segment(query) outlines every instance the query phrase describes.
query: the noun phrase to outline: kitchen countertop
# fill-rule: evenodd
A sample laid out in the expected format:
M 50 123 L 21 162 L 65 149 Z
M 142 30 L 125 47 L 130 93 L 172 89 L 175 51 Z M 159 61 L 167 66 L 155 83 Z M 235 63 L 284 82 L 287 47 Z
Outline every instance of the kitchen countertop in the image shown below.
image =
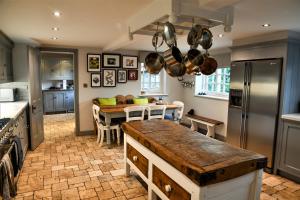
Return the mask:
M 10 118 L 10 120 L 6 125 L 5 127 L 0 130 L 0 134 L 4 133 L 11 124 L 13 124 L 16 119 L 23 111 L 26 107 L 27 107 L 28 103 L 27 101 L 19 101 L 15 102 L 0 102 L 0 118 Z
M 46 92 L 60 91 L 74 91 L 74 89 L 45 89 L 41 91 Z
M 286 114 L 281 116 L 282 120 L 283 119 L 294 121 L 300 122 L 300 113 L 294 113 L 290 114 Z

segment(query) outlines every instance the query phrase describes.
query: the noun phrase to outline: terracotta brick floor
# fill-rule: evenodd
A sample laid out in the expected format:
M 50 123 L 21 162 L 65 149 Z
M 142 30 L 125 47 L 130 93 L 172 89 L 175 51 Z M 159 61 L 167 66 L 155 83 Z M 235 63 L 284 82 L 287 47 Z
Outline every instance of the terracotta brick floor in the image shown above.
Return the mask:
M 140 200 L 147 199 L 147 192 L 137 180 L 134 176 L 130 177 L 123 176 L 123 147 L 116 146 L 112 149 L 109 149 L 105 146 L 100 148 L 95 141 L 97 136 L 74 137 L 74 114 L 61 114 L 59 115 L 51 115 L 45 116 L 45 140 L 37 149 L 32 152 L 28 152 L 25 159 L 24 166 L 18 181 L 18 195 L 15 199 L 107 199 L 118 200 L 129 199 Z M 261 197 L 262 200 L 273 199 L 280 199 L 293 200 L 300 199 L 300 185 L 296 184 L 281 177 L 265 174 Z

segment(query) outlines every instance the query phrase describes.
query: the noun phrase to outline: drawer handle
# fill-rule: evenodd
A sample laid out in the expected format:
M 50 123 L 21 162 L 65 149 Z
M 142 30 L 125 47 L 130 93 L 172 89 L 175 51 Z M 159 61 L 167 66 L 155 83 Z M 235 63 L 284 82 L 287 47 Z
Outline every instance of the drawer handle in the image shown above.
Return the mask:
M 168 193 L 172 191 L 172 189 L 171 185 L 165 185 L 165 191 Z
M 132 158 L 135 163 L 138 159 L 138 157 L 137 156 L 133 156 L 133 158 Z

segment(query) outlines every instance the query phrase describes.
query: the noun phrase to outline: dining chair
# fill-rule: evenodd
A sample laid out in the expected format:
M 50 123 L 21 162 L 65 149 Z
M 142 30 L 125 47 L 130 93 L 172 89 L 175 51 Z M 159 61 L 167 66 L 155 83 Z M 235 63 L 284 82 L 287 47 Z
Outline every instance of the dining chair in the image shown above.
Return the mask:
M 176 113 L 175 115 L 177 116 L 174 116 L 174 121 L 178 123 L 179 123 L 183 116 L 184 110 L 184 103 L 180 101 L 173 101 L 172 105 L 173 104 L 176 105 L 178 107 L 175 112 Z
M 105 133 L 110 134 L 109 129 L 112 131 L 115 131 L 117 132 L 117 142 L 119 146 L 120 144 L 120 129 L 119 124 L 111 124 L 109 128 L 106 124 L 105 126 L 105 122 L 101 121 L 99 117 L 99 115 L 100 107 L 97 105 L 93 105 L 93 116 L 97 126 L 97 143 L 101 142 L 100 143 L 100 146 L 104 145 L 103 144 L 104 137 Z M 115 132 L 111 132 L 113 133 Z
M 145 107 L 143 106 L 128 106 L 130 107 L 125 107 L 124 110 L 126 114 L 126 122 L 133 121 L 143 121 L 144 119 Z
M 166 106 L 164 105 L 150 105 L 146 107 L 148 114 L 148 120 L 155 119 L 164 119 L 165 114 L 166 110 Z

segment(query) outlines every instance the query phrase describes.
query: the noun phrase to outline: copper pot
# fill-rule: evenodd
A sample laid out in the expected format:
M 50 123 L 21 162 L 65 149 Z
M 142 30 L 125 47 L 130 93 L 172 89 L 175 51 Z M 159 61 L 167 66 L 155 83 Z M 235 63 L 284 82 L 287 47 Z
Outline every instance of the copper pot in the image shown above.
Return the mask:
M 203 64 L 199 66 L 201 73 L 205 75 L 209 75 L 213 74 L 216 70 L 218 66 L 217 62 L 214 58 L 209 56 L 210 55 L 205 54 L 204 56 L 204 60 Z
M 184 64 L 187 69 L 186 72 L 189 74 L 193 74 L 197 71 L 199 71 L 199 66 L 204 63 L 204 58 L 200 51 L 196 49 L 190 49 L 187 54 L 184 58 Z
M 165 68 L 165 69 L 168 74 L 173 77 L 183 76 L 185 74 L 186 70 L 186 68 L 183 63 L 183 57 L 180 51 L 176 46 L 172 46 L 171 48 L 164 52 L 164 58 L 166 63 Z

